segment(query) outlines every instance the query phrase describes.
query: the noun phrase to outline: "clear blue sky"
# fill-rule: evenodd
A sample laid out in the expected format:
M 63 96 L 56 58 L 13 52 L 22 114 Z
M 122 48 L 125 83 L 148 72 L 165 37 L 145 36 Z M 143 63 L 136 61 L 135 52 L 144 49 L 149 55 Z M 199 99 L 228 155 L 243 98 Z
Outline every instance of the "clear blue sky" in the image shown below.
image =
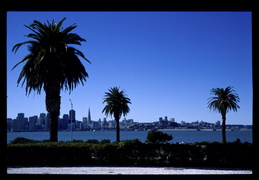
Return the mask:
M 80 85 L 70 94 L 66 92 L 61 92 L 61 117 L 70 110 L 70 99 L 72 99 L 77 119 L 82 121 L 82 117 L 86 117 L 90 106 L 93 121 L 106 116 L 102 114 L 104 93 L 111 87 L 118 86 L 123 89 L 131 100 L 130 111 L 126 118 L 139 122 L 149 122 L 158 121 L 159 117 L 175 118 L 176 122 L 184 121 L 189 122 L 201 120 L 213 123 L 221 119 L 221 115 L 207 110 L 207 100 L 210 96 L 210 90 L 217 87 L 222 88 L 233 86 L 240 98 L 240 108 L 237 112 L 228 112 L 227 117 L 227 124 L 252 124 L 252 37 L 251 12 L 7 12 L 7 117 L 16 118 L 18 112 L 24 112 L 26 117 L 38 115 L 42 112 L 46 112 L 44 91 L 39 95 L 33 92 L 29 96 L 25 96 L 25 87 L 17 86 L 17 79 L 24 64 L 20 65 L 11 72 L 11 68 L 28 53 L 26 46 L 20 48 L 16 54 L 11 51 L 12 47 L 17 43 L 29 40 L 25 35 L 31 32 L 22 25 L 30 25 L 34 19 L 43 22 L 54 20 L 59 22 L 63 17 L 67 17 L 63 25 L 65 27 L 75 23 L 79 26 L 73 31 L 88 41 L 79 46 L 74 46 L 83 52 L 93 64 L 88 64 L 85 60 L 81 60 L 90 76 L 84 86 Z

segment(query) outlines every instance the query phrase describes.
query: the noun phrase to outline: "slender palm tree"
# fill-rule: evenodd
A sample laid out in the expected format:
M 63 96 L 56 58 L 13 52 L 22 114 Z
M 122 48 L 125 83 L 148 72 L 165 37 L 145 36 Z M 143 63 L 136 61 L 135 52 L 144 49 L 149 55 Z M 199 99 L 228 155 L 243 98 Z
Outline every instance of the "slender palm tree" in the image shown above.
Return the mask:
M 211 90 L 211 94 L 215 95 L 214 96 L 209 98 L 208 104 L 208 108 L 221 114 L 222 118 L 222 142 L 225 143 L 226 143 L 226 131 L 225 133 L 226 127 L 226 116 L 227 112 L 231 110 L 235 111 L 239 108 L 238 103 L 240 100 L 237 93 L 235 93 L 236 91 L 230 86 L 229 86 L 224 89 L 225 88 L 214 88 Z
M 88 75 L 84 67 L 79 58 L 80 57 L 90 63 L 90 61 L 86 59 L 82 52 L 68 45 L 70 44 L 79 45 L 86 40 L 74 33 L 70 32 L 78 26 L 74 24 L 64 29 L 63 30 L 62 24 L 66 18 L 63 18 L 60 22 L 56 23 L 53 19 L 52 23 L 48 22 L 43 24 L 35 19 L 31 25 L 25 27 L 32 31 L 32 32 L 25 36 L 33 39 L 14 45 L 12 51 L 16 52 L 21 46 L 27 44 L 29 53 L 19 62 L 13 67 L 13 69 L 20 64 L 26 61 L 16 83 L 18 84 L 22 81 L 22 87 L 25 83 L 26 89 L 26 95 L 30 94 L 32 90 L 40 94 L 43 87 L 46 94 L 45 101 L 46 105 L 46 109 L 50 114 L 50 141 L 54 142 L 58 140 L 58 117 L 60 113 L 60 104 L 61 102 L 60 91 L 64 89 L 69 91 L 69 93 L 80 83 L 84 84 Z
M 130 109 L 128 105 L 129 104 L 131 104 L 131 100 L 130 99 L 126 97 L 125 92 L 124 90 L 120 91 L 118 87 L 114 87 L 109 89 L 109 92 L 105 92 L 104 100 L 103 103 L 107 103 L 107 104 L 102 111 L 106 116 L 110 115 L 113 116 L 116 122 L 116 141 L 119 142 L 120 142 L 120 133 L 119 120 L 121 116 L 122 115 L 126 116 L 127 114 L 128 112 L 129 114 Z

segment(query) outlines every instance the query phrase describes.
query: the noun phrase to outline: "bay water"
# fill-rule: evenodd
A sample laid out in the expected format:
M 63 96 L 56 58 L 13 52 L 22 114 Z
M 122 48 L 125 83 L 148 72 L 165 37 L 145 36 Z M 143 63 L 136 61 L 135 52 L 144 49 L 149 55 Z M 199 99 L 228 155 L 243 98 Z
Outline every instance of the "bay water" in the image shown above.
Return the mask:
M 213 142 L 222 142 L 222 135 L 221 131 L 162 131 L 172 135 L 174 140 L 169 141 L 173 143 L 179 142 L 177 143 L 185 142 L 189 143 L 206 141 Z M 116 139 L 116 131 L 76 131 L 72 132 L 72 137 L 71 132 L 67 131 L 58 132 L 58 141 L 70 141 L 70 139 L 74 140 L 81 140 L 85 141 L 89 139 L 95 139 L 99 140 L 108 139 L 113 143 Z M 39 140 L 49 139 L 49 132 L 7 132 L 7 143 L 14 139 L 18 137 L 22 137 L 30 139 Z M 236 141 L 237 138 L 241 140 L 241 142 L 248 142 L 252 143 L 253 139 L 252 138 L 252 131 L 226 131 L 227 142 L 231 142 Z M 120 131 L 120 137 L 121 141 L 126 140 L 138 139 L 143 142 L 145 142 L 147 137 L 148 131 Z

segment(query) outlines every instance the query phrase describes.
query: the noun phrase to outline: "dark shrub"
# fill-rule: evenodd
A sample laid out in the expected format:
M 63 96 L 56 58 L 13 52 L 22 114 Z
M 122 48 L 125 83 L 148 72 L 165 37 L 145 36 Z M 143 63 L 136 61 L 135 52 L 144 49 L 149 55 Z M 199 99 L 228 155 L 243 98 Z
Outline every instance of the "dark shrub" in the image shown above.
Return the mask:
M 168 166 L 197 167 L 216 167 L 239 168 L 251 168 L 254 160 L 251 143 L 238 143 L 234 142 L 225 144 L 219 143 L 172 144 L 167 143 L 161 144 L 143 143 L 136 139 L 134 140 L 128 140 L 117 143 L 93 143 L 71 142 L 45 142 L 17 144 L 7 144 L 7 166 L 55 166 L 78 165 L 102 165 L 133 166 Z
M 147 141 L 145 142 L 154 144 L 159 143 L 163 143 L 169 141 L 173 139 L 172 135 L 170 135 L 166 133 L 164 133 L 160 131 L 149 131 L 147 137 Z
M 19 144 L 34 143 L 39 142 L 39 141 L 26 138 L 22 137 L 18 137 L 14 139 L 15 140 L 9 141 L 13 144 Z
M 75 139 L 71 142 L 76 143 L 83 143 L 83 140 L 75 140 Z
M 128 140 L 122 141 L 118 143 L 118 149 L 120 153 L 118 154 L 118 158 L 120 162 L 121 165 L 127 165 L 127 163 L 129 163 L 133 165 L 140 165 L 139 160 L 140 162 L 141 156 L 142 158 L 144 154 L 142 153 L 143 151 L 143 143 L 138 139 L 134 139 L 132 140 Z
M 120 156 L 120 155 L 118 151 L 118 144 L 114 143 L 107 143 L 103 144 L 99 143 L 100 144 L 91 144 L 90 149 L 91 156 L 94 162 L 94 164 L 99 165 L 120 165 L 118 164 L 118 160 Z
M 104 139 L 100 141 L 101 144 L 110 143 L 111 143 L 110 139 Z
M 50 142 L 50 140 L 49 139 L 45 139 L 40 142 Z
M 88 140 L 84 142 L 88 143 L 92 143 L 97 144 L 100 142 L 96 139 L 88 139 Z

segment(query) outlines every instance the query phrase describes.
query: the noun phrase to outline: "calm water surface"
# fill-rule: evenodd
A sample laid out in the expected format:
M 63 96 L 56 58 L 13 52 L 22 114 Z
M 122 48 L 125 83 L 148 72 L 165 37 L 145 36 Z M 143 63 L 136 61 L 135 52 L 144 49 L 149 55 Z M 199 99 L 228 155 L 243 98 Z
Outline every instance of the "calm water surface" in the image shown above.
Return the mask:
M 197 142 L 206 141 L 215 142 L 213 141 L 221 142 L 221 131 L 163 131 L 169 134 L 172 134 L 173 138 L 172 143 L 181 142 Z M 85 141 L 89 139 L 98 139 L 96 140 L 110 139 L 113 143 L 116 139 L 116 131 L 73 131 L 72 134 L 72 139 L 81 140 Z M 31 139 L 38 140 L 49 139 L 49 132 L 7 132 L 7 142 L 9 142 L 17 137 L 23 137 Z M 242 143 L 246 141 L 252 143 L 252 131 L 226 131 L 227 142 L 232 142 L 239 138 Z M 143 142 L 145 141 L 148 133 L 148 131 L 121 131 L 121 141 L 125 140 L 138 139 Z M 70 141 L 70 132 L 59 132 L 58 137 L 59 141 Z

